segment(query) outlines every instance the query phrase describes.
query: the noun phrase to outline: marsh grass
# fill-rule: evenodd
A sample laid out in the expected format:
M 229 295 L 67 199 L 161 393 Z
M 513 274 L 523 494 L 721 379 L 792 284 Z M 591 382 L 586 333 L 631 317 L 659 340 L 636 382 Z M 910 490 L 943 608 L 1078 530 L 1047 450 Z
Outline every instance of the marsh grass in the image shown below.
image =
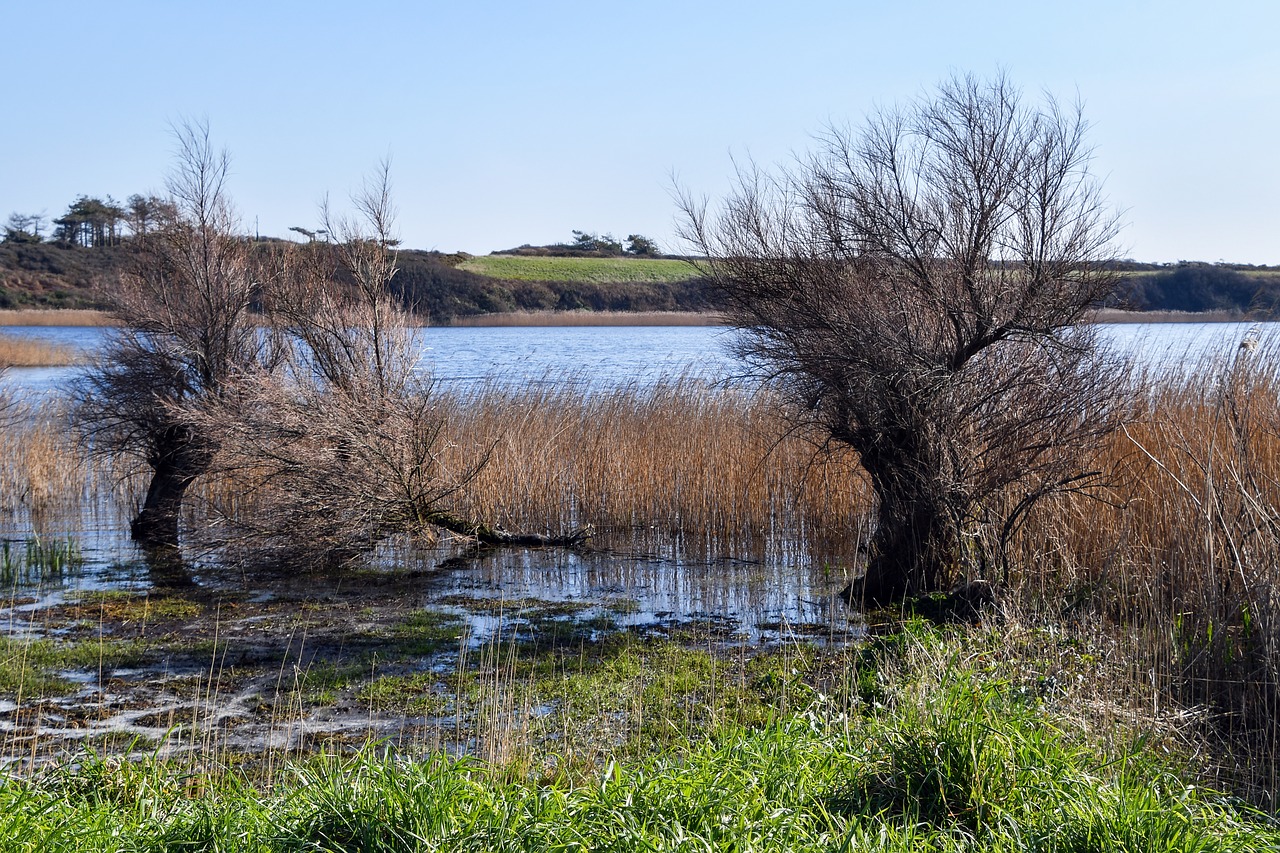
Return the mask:
M 1109 475 L 1107 488 L 1044 503 L 1013 538 L 1007 604 L 1025 620 L 1094 642 L 1124 668 L 1097 689 L 1130 720 L 1177 719 L 1205 755 L 1217 756 L 1205 772 L 1273 810 L 1280 768 L 1280 521 L 1280 378 L 1263 349 L 1183 374 L 1146 377 L 1132 389 L 1133 415 L 1090 462 Z M 686 381 L 587 394 L 555 388 L 487 389 L 438 397 L 444 430 L 438 461 L 461 470 L 485 454 L 489 463 L 453 497 L 456 512 L 519 530 L 558 530 L 590 523 L 600 532 L 672 539 L 686 552 L 833 562 L 833 588 L 858 569 L 859 547 L 868 540 L 871 495 L 852 458 L 824 449 L 815 436 L 792 430 L 768 393 L 727 390 Z M 716 714 L 662 701 L 684 677 L 712 686 L 726 684 L 715 665 L 625 650 L 609 663 L 614 683 L 636 666 L 647 673 L 612 702 L 590 667 L 559 657 L 555 689 L 539 681 L 515 638 L 471 650 L 454 634 L 434 636 L 386 638 L 404 644 L 422 641 L 435 650 L 458 643 L 467 667 L 485 673 L 454 696 L 455 739 L 496 764 L 535 763 L 524 744 L 563 750 L 571 767 L 594 767 L 609 750 L 642 750 L 662 729 L 689 740 L 708 736 L 720 726 L 757 726 L 773 718 L 746 707 L 728 713 L 741 686 L 725 687 Z M 6 511 L 26 513 L 108 498 L 129 506 L 128 479 L 86 465 L 54 408 L 0 433 L 0 496 Z M 196 485 L 205 500 L 249 513 L 254 507 L 232 473 Z M 220 640 L 203 683 L 204 716 L 216 718 L 227 646 Z M 887 686 L 857 667 L 857 678 L 839 690 L 864 697 L 886 696 Z M 610 736 L 607 747 L 562 733 L 579 717 Z M 370 687 L 362 700 L 370 709 L 396 704 Z M 395 685 L 412 695 L 425 695 L 425 680 Z M 316 684 L 315 695 L 335 695 L 336 686 Z M 788 691 L 791 683 L 779 675 L 768 682 Z M 203 520 L 196 509 L 188 520 L 196 530 Z
M 1132 665 L 1134 682 L 1145 680 L 1153 686 L 1149 701 L 1154 709 L 1181 709 L 1208 722 L 1207 733 L 1219 740 L 1223 779 L 1273 807 L 1280 769 L 1280 623 L 1280 384 L 1273 351 L 1241 352 L 1238 356 L 1177 376 L 1147 378 L 1133 419 L 1102 451 L 1097 467 L 1114 473 L 1110 488 L 1091 499 L 1078 496 L 1042 510 L 1021 537 L 1016 563 L 1022 567 L 1016 586 L 1038 612 L 1035 618 L 1058 624 L 1095 619 L 1116 642 L 1116 653 Z
M 0 428 L 0 512 L 38 514 L 81 506 L 91 497 L 87 494 L 97 486 L 95 468 L 78 446 L 67 425 L 65 412 L 57 404 L 44 403 Z
M 117 325 L 117 320 L 107 312 L 87 309 L 0 309 L 0 326 L 77 326 L 84 327 Z
M 61 540 L 47 541 L 37 537 L 29 537 L 20 550 L 12 540 L 0 541 L 0 586 L 11 587 L 60 582 L 68 572 L 74 570 L 83 563 L 83 559 L 74 540 Z
M 517 529 L 568 528 L 590 523 L 598 530 L 661 530 L 680 534 L 692 547 L 719 548 L 724 554 L 763 550 L 766 540 L 801 535 L 821 544 L 826 536 L 843 545 L 865 535 L 870 489 L 846 455 L 825 452 L 812 434 L 793 432 L 768 393 L 713 389 L 691 380 L 647 387 L 625 388 L 588 395 L 546 387 L 514 390 L 492 388 L 459 403 L 447 418 L 450 449 L 486 449 L 490 461 L 459 495 L 463 512 Z
M 0 364 L 16 367 L 35 367 L 66 366 L 78 363 L 79 357 L 75 350 L 39 339 L 18 335 L 0 333 Z

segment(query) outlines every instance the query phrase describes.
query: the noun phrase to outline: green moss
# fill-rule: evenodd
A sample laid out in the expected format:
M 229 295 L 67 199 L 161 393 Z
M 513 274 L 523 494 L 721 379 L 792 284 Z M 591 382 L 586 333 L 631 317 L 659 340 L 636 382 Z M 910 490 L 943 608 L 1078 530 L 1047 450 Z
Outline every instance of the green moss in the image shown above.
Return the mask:
M 147 622 L 188 619 L 199 616 L 203 609 L 201 605 L 177 595 L 169 594 L 154 595 L 124 591 L 90 591 L 80 595 L 70 603 L 73 610 L 82 611 L 83 615 L 125 622 Z

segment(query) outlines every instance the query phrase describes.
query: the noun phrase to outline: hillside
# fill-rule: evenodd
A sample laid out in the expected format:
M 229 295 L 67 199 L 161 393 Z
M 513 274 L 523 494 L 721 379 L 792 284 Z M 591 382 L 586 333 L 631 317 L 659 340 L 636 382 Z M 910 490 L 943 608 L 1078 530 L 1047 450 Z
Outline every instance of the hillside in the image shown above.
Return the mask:
M 446 324 L 457 318 L 508 312 L 571 310 L 630 312 L 702 311 L 715 309 L 705 281 L 692 264 L 682 259 L 521 254 L 477 256 L 405 249 L 398 254 L 399 271 L 392 283 L 393 292 L 404 304 L 433 323 Z M 1280 268 L 1186 262 L 1171 266 L 1125 262 L 1115 264 L 1124 278 L 1122 291 L 1111 306 L 1140 311 L 1220 312 L 1272 316 L 1280 310 Z M 99 308 L 127 263 L 128 245 L 87 248 L 40 242 L 0 241 L 0 308 Z
M 0 242 L 0 309 L 35 308 L 95 308 L 104 306 L 99 292 L 105 289 L 117 278 L 124 262 L 126 250 L 123 246 L 100 247 L 95 249 L 61 246 L 57 244 L 6 240 Z

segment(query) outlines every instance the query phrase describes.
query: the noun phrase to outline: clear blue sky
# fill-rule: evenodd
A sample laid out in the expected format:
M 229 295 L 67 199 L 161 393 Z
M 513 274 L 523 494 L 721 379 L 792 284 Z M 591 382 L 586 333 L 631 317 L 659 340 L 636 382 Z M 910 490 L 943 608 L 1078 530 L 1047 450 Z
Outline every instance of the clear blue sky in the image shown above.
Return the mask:
M 5 0 L 0 22 L 0 65 L 6 82 L 0 132 L 0 219 L 12 211 L 59 216 L 78 194 L 126 196 L 160 189 L 172 155 L 171 121 L 206 117 L 216 141 L 234 156 L 233 194 L 248 229 L 283 236 L 290 225 L 315 226 L 317 202 L 327 193 L 340 202 L 383 157 L 390 157 L 405 246 L 476 252 L 569 239 L 570 229 L 646 234 L 669 246 L 674 222 L 669 176 L 713 196 L 726 190 L 733 155 L 773 163 L 813 147 L 813 136 L 831 124 L 857 123 L 874 105 L 910 98 L 954 71 L 1006 72 L 1031 95 L 1042 89 L 1084 102 L 1108 195 L 1126 214 L 1125 253 L 1147 261 L 1202 260 L 1280 264 L 1280 1 L 1004 1 L 792 2 L 383 2 L 21 2 Z

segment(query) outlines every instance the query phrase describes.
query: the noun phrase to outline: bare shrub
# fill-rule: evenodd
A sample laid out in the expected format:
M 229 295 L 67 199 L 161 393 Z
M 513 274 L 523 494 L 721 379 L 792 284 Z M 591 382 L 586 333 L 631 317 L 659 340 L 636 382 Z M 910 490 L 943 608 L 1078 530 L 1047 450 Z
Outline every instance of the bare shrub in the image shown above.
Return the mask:
M 1029 106 L 1008 81 L 960 77 L 945 82 L 926 99 L 875 114 L 859 132 L 832 130 L 817 154 L 773 176 L 753 168 L 740 171 L 736 190 L 714 214 L 705 203 L 684 195 L 685 235 L 702 255 L 732 324 L 740 329 L 740 350 L 792 405 L 791 410 L 837 445 L 855 450 L 880 506 L 869 562 L 856 597 L 875 604 L 950 585 L 958 577 L 990 573 L 990 549 L 1037 499 L 1083 482 L 1078 450 L 1106 434 L 1112 423 L 1112 368 L 1097 358 L 1093 336 L 1074 325 L 1115 286 L 1113 278 L 1098 262 L 1109 258 L 1116 224 L 1088 170 L 1087 125 L 1078 111 L 1064 110 L 1051 98 Z
M 283 368 L 248 377 L 216 405 L 205 408 L 206 430 L 223 436 L 219 467 L 236 471 L 249 507 L 222 514 L 222 536 L 235 545 L 297 559 L 347 560 L 395 533 L 431 538 L 440 528 L 493 543 L 556 544 L 578 541 L 578 531 L 561 536 L 512 534 L 456 512 L 452 499 L 486 463 L 489 448 L 465 437 L 445 439 L 454 401 L 436 394 L 428 373 L 420 369 L 412 335 L 413 320 L 391 299 L 389 285 L 396 270 L 389 176 L 386 166 L 353 198 L 357 219 L 337 219 L 325 211 L 325 226 L 333 241 L 283 248 L 276 254 L 264 302 Z

